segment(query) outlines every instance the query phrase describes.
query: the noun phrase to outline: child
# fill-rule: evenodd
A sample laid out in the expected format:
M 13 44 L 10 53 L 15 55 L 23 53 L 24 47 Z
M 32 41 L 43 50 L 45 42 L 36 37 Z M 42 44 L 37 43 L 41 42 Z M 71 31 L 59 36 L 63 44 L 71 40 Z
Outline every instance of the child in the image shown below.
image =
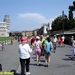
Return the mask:
M 5 50 L 5 46 L 3 41 L 2 43 L 2 50 L 6 51 Z

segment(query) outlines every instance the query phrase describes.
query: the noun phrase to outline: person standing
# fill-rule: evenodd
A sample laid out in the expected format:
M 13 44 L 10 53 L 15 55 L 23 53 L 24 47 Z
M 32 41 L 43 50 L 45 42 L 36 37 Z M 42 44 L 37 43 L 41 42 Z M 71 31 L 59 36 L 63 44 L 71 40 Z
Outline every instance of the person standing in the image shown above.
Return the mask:
M 13 45 L 13 36 L 10 36 L 11 45 Z
M 21 40 L 21 44 L 19 46 L 18 51 L 20 55 L 20 59 L 21 69 L 21 75 L 25 75 L 25 67 L 26 69 L 26 75 L 29 75 L 30 73 L 29 65 L 30 63 L 30 54 L 32 51 L 32 47 L 31 49 L 28 43 L 26 38 L 22 38 Z
M 2 50 L 6 51 L 5 50 L 5 45 L 3 41 L 2 43 Z

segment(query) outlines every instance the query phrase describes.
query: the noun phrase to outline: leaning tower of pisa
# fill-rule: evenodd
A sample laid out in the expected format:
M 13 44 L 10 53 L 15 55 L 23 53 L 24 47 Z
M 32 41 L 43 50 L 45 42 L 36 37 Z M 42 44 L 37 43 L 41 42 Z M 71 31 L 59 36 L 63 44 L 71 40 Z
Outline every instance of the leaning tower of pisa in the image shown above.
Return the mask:
M 10 16 L 9 15 L 5 15 L 3 21 L 4 22 L 6 22 L 6 26 L 9 34 L 10 30 Z

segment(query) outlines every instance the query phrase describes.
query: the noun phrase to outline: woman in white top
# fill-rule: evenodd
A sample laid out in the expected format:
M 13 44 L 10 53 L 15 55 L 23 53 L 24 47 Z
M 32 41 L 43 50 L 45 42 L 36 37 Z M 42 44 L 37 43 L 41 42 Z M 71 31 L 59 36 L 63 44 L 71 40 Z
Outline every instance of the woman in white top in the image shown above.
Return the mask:
M 20 43 L 18 51 L 20 55 L 20 59 L 21 69 L 21 75 L 25 75 L 25 66 L 26 68 L 26 75 L 29 75 L 30 73 L 29 69 L 30 59 L 30 54 L 32 51 L 32 50 L 27 42 L 27 39 L 26 38 L 22 38 L 21 41 L 21 45 Z

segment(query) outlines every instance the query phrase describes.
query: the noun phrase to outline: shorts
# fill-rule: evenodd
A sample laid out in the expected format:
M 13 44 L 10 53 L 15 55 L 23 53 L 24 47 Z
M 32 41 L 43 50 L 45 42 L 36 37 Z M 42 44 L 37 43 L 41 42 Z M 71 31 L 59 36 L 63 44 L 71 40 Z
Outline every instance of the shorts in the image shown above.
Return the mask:
M 47 54 L 51 55 L 51 51 L 49 51 L 45 50 L 45 54 Z
M 41 55 L 41 49 L 35 49 L 35 54 L 37 55 Z

